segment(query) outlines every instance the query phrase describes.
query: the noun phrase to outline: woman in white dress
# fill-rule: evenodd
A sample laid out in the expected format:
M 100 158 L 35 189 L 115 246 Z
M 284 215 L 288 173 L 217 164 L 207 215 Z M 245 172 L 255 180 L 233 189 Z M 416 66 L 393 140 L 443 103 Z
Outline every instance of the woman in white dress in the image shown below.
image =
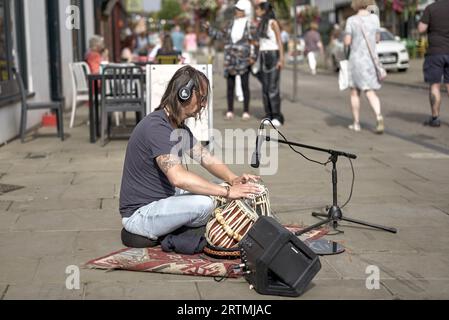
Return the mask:
M 349 65 L 350 73 L 351 103 L 353 118 L 353 123 L 348 128 L 355 131 L 361 131 L 360 120 L 360 95 L 363 90 L 376 116 L 376 133 L 382 134 L 384 130 L 384 120 L 381 111 L 381 103 L 376 93 L 381 87 L 377 75 L 375 66 L 370 54 L 370 50 L 367 44 L 368 41 L 373 52 L 375 53 L 376 44 L 379 40 L 379 34 L 380 22 L 378 16 L 367 10 L 368 6 L 375 4 L 375 0 L 352 0 L 352 7 L 357 13 L 349 18 L 346 23 L 346 33 L 344 41 L 345 45 L 350 47 Z M 367 39 L 366 41 L 364 36 L 363 29 L 366 35 Z

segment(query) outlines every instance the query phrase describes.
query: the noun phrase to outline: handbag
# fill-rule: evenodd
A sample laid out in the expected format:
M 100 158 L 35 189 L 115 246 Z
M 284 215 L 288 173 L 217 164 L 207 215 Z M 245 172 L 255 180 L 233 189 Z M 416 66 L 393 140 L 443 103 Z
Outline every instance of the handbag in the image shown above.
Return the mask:
M 260 49 L 257 55 L 257 59 L 255 63 L 250 67 L 251 72 L 255 77 L 258 74 L 261 68 L 261 60 L 260 55 L 261 57 Z
M 350 77 L 349 70 L 349 61 L 347 60 L 341 60 L 340 63 L 339 75 L 338 80 L 339 86 L 340 92 L 349 88 L 349 81 Z
M 375 54 L 368 40 L 365 30 L 363 26 L 363 23 L 360 19 L 360 23 L 363 36 L 367 44 L 369 53 L 374 64 L 378 81 L 381 82 L 385 80 L 387 76 L 387 71 L 383 67 L 380 62 L 378 58 L 377 54 Z

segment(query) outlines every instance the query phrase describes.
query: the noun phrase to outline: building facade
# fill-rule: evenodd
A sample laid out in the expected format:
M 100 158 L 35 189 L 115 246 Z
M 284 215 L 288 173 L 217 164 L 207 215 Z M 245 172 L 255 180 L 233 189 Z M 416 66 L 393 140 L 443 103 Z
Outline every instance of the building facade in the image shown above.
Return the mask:
M 83 60 L 88 43 L 88 39 L 94 34 L 94 2 L 87 0 L 0 0 L 0 145 L 5 143 L 18 136 L 20 125 L 21 103 L 17 84 L 13 77 L 13 68 L 17 69 L 22 75 L 27 92 L 28 99 L 33 102 L 43 102 L 53 100 L 63 100 L 67 109 L 71 104 L 70 100 L 72 91 L 71 77 L 68 66 L 70 62 Z M 28 111 L 28 129 L 40 124 L 45 110 Z

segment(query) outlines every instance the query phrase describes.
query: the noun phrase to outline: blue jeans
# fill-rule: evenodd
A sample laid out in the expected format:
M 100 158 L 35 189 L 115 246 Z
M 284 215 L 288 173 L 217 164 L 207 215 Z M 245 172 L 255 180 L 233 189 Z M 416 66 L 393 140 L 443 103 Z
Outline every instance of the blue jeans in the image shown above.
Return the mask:
M 199 227 L 205 225 L 208 221 L 210 216 L 215 208 L 213 199 L 209 196 L 195 195 L 188 193 L 184 190 L 176 189 L 176 194 L 168 198 L 153 202 L 136 210 L 131 217 L 122 219 L 122 223 L 126 231 L 155 240 L 162 236 L 167 234 L 183 226 L 192 227 Z

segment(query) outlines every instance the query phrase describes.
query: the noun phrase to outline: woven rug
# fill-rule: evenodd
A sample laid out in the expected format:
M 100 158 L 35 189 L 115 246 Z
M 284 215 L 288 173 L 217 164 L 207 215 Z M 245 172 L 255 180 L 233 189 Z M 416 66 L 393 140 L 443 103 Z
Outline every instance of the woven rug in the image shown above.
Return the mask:
M 225 259 L 215 259 L 204 254 L 186 255 L 162 251 L 161 246 L 149 248 L 126 248 L 112 253 L 100 258 L 94 259 L 86 263 L 85 267 L 91 269 L 114 270 L 123 270 L 149 272 L 184 275 L 237 278 L 242 276 L 241 272 L 235 266 L 241 264 L 240 259 L 229 260 Z M 301 241 L 319 239 L 328 233 L 328 229 L 313 230 L 300 236 Z M 303 228 L 294 226 L 284 226 L 292 232 L 300 231 Z

